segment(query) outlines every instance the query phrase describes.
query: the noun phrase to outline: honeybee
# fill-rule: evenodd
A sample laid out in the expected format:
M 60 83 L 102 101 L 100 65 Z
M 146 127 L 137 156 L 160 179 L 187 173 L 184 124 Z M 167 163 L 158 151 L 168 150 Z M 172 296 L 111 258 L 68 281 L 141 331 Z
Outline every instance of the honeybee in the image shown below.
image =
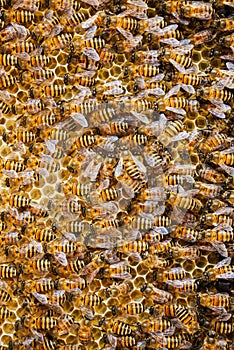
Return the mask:
M 25 170 L 25 162 L 20 160 L 15 160 L 11 159 L 3 160 L 1 157 L 0 160 L 0 168 L 5 169 L 7 171 L 12 171 L 17 172 L 15 173 L 21 172 Z
M 45 54 L 47 54 L 55 50 L 62 49 L 68 46 L 69 46 L 72 41 L 73 36 L 69 33 L 63 33 L 65 34 L 60 34 L 54 37 L 48 38 L 45 40 L 44 41 L 42 45 Z
M 152 333 L 150 332 L 157 333 L 159 332 L 162 333 L 166 331 L 174 329 L 172 323 L 168 320 L 161 318 L 157 318 L 159 319 L 147 320 L 143 321 L 145 322 L 140 323 L 140 326 L 143 332 Z
M 171 236 L 172 234 L 172 237 L 181 239 L 192 243 L 195 242 L 202 240 L 202 231 L 191 228 L 193 227 L 185 226 L 177 226 L 176 228 L 172 229 Z
M 18 245 L 18 244 L 23 237 L 18 231 L 11 231 L 13 232 L 8 232 L 4 233 L 2 232 L 1 239 L 0 239 L 4 246 L 5 245 Z M 5 231 L 3 230 L 7 228 L 3 226 L 1 231 L 3 231 Z
M 0 31 L 0 39 L 1 43 L 17 39 L 22 40 L 26 39 L 26 38 L 28 35 L 27 29 L 22 25 L 16 24 L 17 23 L 12 23 Z
M 122 282 L 122 283 L 116 285 L 112 285 L 109 289 L 108 287 L 105 292 L 106 292 L 107 297 L 112 296 L 125 296 L 129 294 L 134 288 L 132 281 L 127 279 Z
M 120 320 L 110 320 L 110 322 L 108 324 L 108 330 L 109 328 L 111 332 L 117 335 L 124 336 L 131 335 L 133 332 L 133 330 L 130 325 L 125 323 Z
M 223 150 L 225 151 L 220 151 L 212 152 L 210 155 L 210 159 L 213 163 L 218 164 L 224 164 L 232 166 L 234 163 L 234 148 L 232 147 L 228 149 Z M 224 170 L 228 169 L 228 167 L 226 168 L 225 166 Z
M 219 293 L 215 294 L 200 293 L 199 296 L 199 301 L 202 306 L 212 308 L 216 308 L 216 307 L 220 308 L 229 309 L 230 305 L 230 296 L 227 294 L 223 294 Z
M 39 0 L 17 0 L 11 5 L 13 5 L 13 9 L 15 9 L 19 8 L 24 9 L 30 11 L 34 11 L 39 10 L 42 4 Z
M 22 289 L 28 292 L 46 293 L 54 289 L 55 289 L 55 283 L 53 279 L 49 277 L 47 278 L 42 278 L 34 280 L 25 281 L 23 280 L 21 281 Z
M 203 142 L 199 145 L 199 149 L 205 154 L 207 154 L 217 150 L 225 148 L 231 145 L 231 139 L 226 136 L 225 134 L 221 133 L 215 133 L 215 134 L 210 136 Z
M 191 44 L 188 48 L 181 46 L 181 48 L 179 47 L 175 47 L 172 49 L 167 48 L 163 48 L 159 50 L 159 57 L 163 59 L 163 61 L 171 63 L 180 73 L 184 74 L 193 72 L 195 70 L 192 59 L 189 57 L 185 56 L 186 53 L 190 51 L 193 46 Z M 172 39 L 164 39 L 163 42 L 172 43 Z
M 9 66 L 13 66 L 18 67 L 19 65 L 19 61 L 17 56 L 3 53 L 4 54 L 0 54 L 0 65 L 5 67 Z
M 220 172 L 219 172 L 215 169 L 212 168 L 208 166 L 204 166 L 206 167 L 202 167 L 198 172 L 199 177 L 204 180 L 215 184 L 223 184 L 226 180 L 226 178 L 224 174 Z
M 156 339 L 158 342 L 160 344 L 165 347 L 169 349 L 179 348 L 184 346 L 189 347 L 191 347 L 191 343 L 189 342 L 190 338 L 190 335 L 187 333 L 183 333 L 181 334 L 168 336 L 160 335 L 157 336 Z M 151 339 L 152 345 L 155 343 L 155 339 Z
M 67 254 L 65 255 L 70 255 L 75 253 L 77 257 L 81 258 L 85 252 L 86 251 L 85 246 L 77 242 L 74 242 L 66 240 L 59 241 L 53 240 L 55 241 L 49 242 L 44 244 L 44 252 L 47 253 L 56 255 L 57 253 L 61 252 Z
M 122 153 L 123 165 L 127 173 L 132 179 L 141 181 L 145 179 L 146 168 L 145 167 L 139 160 L 128 151 L 125 151 Z
M 227 18 L 222 18 L 218 20 L 214 20 L 214 24 L 215 28 L 217 25 L 218 27 L 221 31 L 233 31 L 234 27 L 233 21 L 233 17 L 229 17 Z
M 21 174 L 19 176 L 17 173 L 11 172 L 11 169 L 8 173 L 7 171 L 8 176 L 6 179 L 6 186 L 12 188 L 16 188 L 20 189 L 25 186 L 32 186 L 35 182 L 35 184 L 39 184 L 39 182 L 41 179 L 41 175 L 33 172 L 21 172 Z
M 227 190 L 229 191 L 225 191 L 222 195 L 222 198 L 226 200 L 228 203 L 233 204 L 234 204 L 234 190 Z
M 15 278 L 18 274 L 18 272 L 16 266 L 12 264 L 1 264 L 0 267 L 0 274 L 1 278 L 6 279 L 10 279 Z
M 25 114 L 23 113 L 34 114 L 38 113 L 41 111 L 45 109 L 45 104 L 39 99 L 30 99 L 32 100 L 28 100 L 25 104 L 22 104 L 18 103 L 12 106 L 12 112 L 15 114 Z
M 60 290 L 67 291 L 73 293 L 79 292 L 84 289 L 86 288 L 87 284 L 86 280 L 80 277 L 72 280 L 70 279 L 60 278 L 56 280 L 55 281 L 55 288 Z
M 158 101 L 156 109 L 161 112 L 168 111 L 170 111 L 174 113 L 182 115 L 186 115 L 186 112 L 197 112 L 200 106 L 199 102 L 196 100 L 188 99 L 181 97 L 173 97 L 167 98 L 167 94 L 163 97 L 165 98 Z M 171 92 L 169 91 L 168 95 Z
M 209 184 L 197 181 L 194 184 L 194 189 L 196 189 L 199 191 L 198 194 L 199 195 L 205 197 L 212 198 L 217 197 L 219 196 L 222 189 L 221 186 L 220 186 L 213 184 Z
M 188 294 L 193 294 L 199 290 L 200 282 L 200 281 L 196 279 L 192 279 L 188 278 L 181 281 L 168 281 L 167 283 L 168 287 L 167 287 L 169 291 L 173 292 L 174 295 L 174 292 L 183 293 L 187 295 Z
M 10 290 L 9 285 L 5 282 L 1 282 L 0 285 L 0 304 L 3 305 L 9 303 L 12 299 L 10 292 Z
M 198 1 L 184 1 L 181 6 L 180 9 L 180 14 L 185 17 L 188 18 L 196 18 L 202 20 L 211 20 L 214 14 L 214 10 L 211 3 L 202 3 Z
M 42 98 L 59 97 L 65 95 L 67 92 L 67 88 L 64 86 L 55 84 L 42 86 L 43 84 L 38 88 L 31 88 L 30 91 L 31 97 L 36 98 Z M 44 85 L 45 83 L 47 84 L 50 82 L 46 81 L 45 80 Z
M 195 46 L 211 41 L 215 36 L 217 34 L 213 34 L 212 31 L 213 30 L 207 29 L 203 30 L 198 32 L 199 33 L 192 34 L 192 36 L 188 39 L 190 39 L 192 44 Z
M 158 271 L 157 274 L 157 280 L 160 282 L 165 282 L 173 280 L 181 280 L 187 277 L 186 275 L 187 275 L 186 271 L 183 268 L 179 267 L 175 267 L 177 268 L 172 268 L 168 270 L 163 270 L 162 272 Z
M 84 268 L 85 264 L 84 260 L 77 259 L 75 260 L 68 260 L 68 264 L 66 266 L 62 266 L 62 265 L 57 268 L 56 267 L 56 271 L 60 276 L 60 274 L 62 275 L 79 274 L 82 269 Z
M 194 246 L 188 247 L 182 247 L 176 246 L 172 248 L 172 256 L 177 259 L 193 259 L 193 260 L 198 258 L 199 256 L 199 252 L 198 247 Z
M 49 35 L 53 36 L 57 35 L 62 31 L 63 27 L 60 23 L 60 21 L 58 17 L 54 15 L 53 16 L 53 11 L 48 11 L 43 19 L 43 21 L 39 22 L 35 27 L 33 31 L 35 34 L 37 38 L 42 37 L 49 36 Z
M 35 241 L 32 241 L 31 243 L 23 245 L 23 246 L 19 248 L 15 246 L 7 246 L 5 249 L 5 254 L 7 258 L 7 259 L 11 259 L 22 258 L 30 259 L 38 255 L 42 255 L 43 250 L 42 249 L 42 245 L 39 243 Z
M 232 226 L 233 222 L 232 213 L 232 208 L 226 207 L 225 207 L 213 213 L 209 213 L 204 215 L 202 218 L 202 223 L 204 223 L 209 226 L 216 226 L 220 224 L 222 224 L 226 226 Z
M 220 334 L 229 334 L 233 333 L 234 329 L 234 326 L 232 322 L 224 321 L 218 321 L 212 320 L 210 325 L 210 329 L 211 329 Z
M 24 71 L 21 75 L 20 77 L 21 83 L 26 82 L 26 83 L 30 82 L 34 83 L 39 84 L 43 82 L 48 80 L 51 81 L 54 77 L 54 73 L 52 70 L 34 69 L 35 70 L 28 71 Z
M 232 278 L 234 269 L 234 265 L 230 265 L 231 259 L 232 258 L 225 258 L 214 266 L 214 267 L 207 270 L 206 275 L 207 276 L 209 280 L 214 281 L 212 280 L 216 280 L 219 278 L 223 278 L 225 279 Z
M 2 137 L 3 141 L 7 143 L 10 143 L 14 141 L 15 140 L 19 142 L 21 142 L 27 144 L 33 141 L 39 136 L 31 131 L 28 131 L 20 130 L 15 133 L 14 132 L 10 133 L 4 133 Z
M 52 267 L 51 264 L 51 262 L 47 259 L 42 258 L 42 259 L 28 261 L 22 266 L 23 272 L 23 273 L 28 274 L 32 274 L 30 273 L 37 274 L 46 274 L 50 272 Z
M 189 197 L 189 195 L 188 191 L 181 194 L 178 194 L 174 192 L 171 192 L 169 198 L 166 200 L 173 206 L 178 206 L 179 208 L 188 210 L 196 212 L 200 212 L 203 206 L 202 202 L 200 201 L 196 198 Z

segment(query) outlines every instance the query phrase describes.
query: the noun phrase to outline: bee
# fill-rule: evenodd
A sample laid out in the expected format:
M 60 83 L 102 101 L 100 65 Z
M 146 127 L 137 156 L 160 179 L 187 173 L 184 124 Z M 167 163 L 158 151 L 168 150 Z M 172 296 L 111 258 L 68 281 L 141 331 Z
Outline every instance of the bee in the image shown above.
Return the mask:
M 66 94 L 67 90 L 67 88 L 66 87 L 62 85 L 53 84 L 51 85 L 40 86 L 39 88 L 31 88 L 30 92 L 31 92 L 33 98 L 38 98 L 45 97 L 43 98 L 55 97 L 59 97 Z M 46 83 L 48 83 L 47 81 Z
M 203 206 L 202 202 L 195 198 L 189 197 L 187 192 L 183 193 L 183 195 L 180 195 L 174 192 L 171 192 L 169 197 L 167 200 L 170 205 L 174 206 L 178 206 L 179 208 L 188 210 L 196 212 L 200 212 Z
M 225 191 L 222 195 L 222 198 L 228 202 L 229 203 L 233 205 L 234 203 L 234 190 L 227 190 L 229 191 Z
M 68 155 L 72 155 L 73 152 L 81 149 L 88 148 L 92 148 L 104 142 L 104 138 L 98 135 L 83 135 L 77 138 L 68 152 Z
M 188 294 L 193 294 L 199 290 L 200 282 L 200 281 L 196 279 L 192 279 L 188 278 L 181 281 L 168 281 L 168 287 L 167 287 L 169 291 L 174 292 L 183 293 L 187 295 Z
M 67 85 L 74 85 L 72 84 L 79 85 L 89 87 L 96 85 L 97 81 L 97 80 L 84 72 L 85 73 L 69 74 L 65 74 L 64 77 L 64 84 Z
M 191 312 L 186 308 L 178 306 L 176 309 L 176 316 L 179 321 L 180 322 L 186 327 L 187 331 L 191 334 L 193 334 L 199 330 L 200 328 L 199 324 L 196 319 L 194 314 Z
M 1 278 L 6 279 L 10 279 L 15 278 L 18 274 L 16 266 L 12 264 L 0 264 L 0 274 Z
M 217 226 L 216 228 L 212 229 L 208 229 L 204 231 L 204 236 L 206 241 L 211 242 L 217 240 L 215 241 L 224 242 L 231 242 L 233 239 L 234 233 L 232 229 L 227 227 L 227 228 L 220 226 L 222 227 Z
M 171 322 L 168 320 L 161 318 L 157 318 L 159 319 L 147 320 L 143 321 L 145 322 L 140 323 L 140 326 L 143 332 L 149 333 L 154 332 L 158 332 L 162 333 L 172 328 L 173 327 Z
M 10 143 L 14 141 L 15 140 L 19 142 L 22 142 L 26 144 L 31 142 L 35 140 L 37 138 L 37 134 L 35 134 L 31 131 L 26 131 L 22 130 L 21 132 L 20 130 L 15 133 L 4 133 L 2 137 L 3 141 L 7 143 Z
M 213 7 L 211 3 L 201 3 L 197 1 L 184 1 L 181 6 L 180 10 L 180 14 L 185 17 L 188 18 L 196 18 L 202 20 L 208 20 L 212 19 L 213 15 L 214 15 L 214 11 Z
M 0 240 L 3 244 L 4 245 L 18 245 L 18 244 L 23 237 L 18 231 L 11 231 L 13 232 L 8 232 L 4 233 L 2 232 Z M 4 231 L 4 227 L 3 226 L 1 231 Z
M 197 32 L 199 33 L 192 34 L 192 36 L 188 39 L 190 39 L 192 44 L 196 47 L 198 45 L 200 45 L 207 42 L 211 41 L 215 36 L 210 29 L 206 29 L 204 30 Z
M 114 321 L 116 320 L 111 320 L 109 324 L 108 323 L 108 328 L 110 328 L 110 331 L 115 334 L 121 336 L 126 336 L 131 335 L 133 334 L 133 330 L 132 330 L 131 326 L 125 323 L 120 320 Z
M 134 288 L 133 284 L 131 281 L 131 280 L 126 279 L 121 283 L 117 285 L 113 285 L 109 288 L 106 288 L 106 293 L 107 297 L 114 296 L 121 296 L 121 295 L 125 296 L 129 294 Z
M 184 125 L 181 120 L 177 120 L 169 123 L 168 124 L 163 131 L 158 137 L 159 142 L 163 144 L 165 147 L 173 140 L 173 138 L 179 134 L 184 131 Z
M 92 327 L 89 326 L 91 325 L 81 325 L 81 326 L 78 331 L 78 338 L 81 344 L 85 345 L 86 347 L 89 344 L 92 338 Z
M 202 217 L 201 222 L 204 223 L 209 226 L 216 226 L 220 224 L 222 224 L 228 226 L 232 226 L 233 222 L 233 219 L 229 213 L 229 211 L 228 207 L 226 207 L 217 212 L 211 213 L 206 214 Z M 228 214 L 225 214 L 226 213 Z
M 46 55 L 50 52 L 53 52 L 51 51 L 62 49 L 70 45 L 72 41 L 73 37 L 73 35 L 69 33 L 63 33 L 65 34 L 60 34 L 54 37 L 48 38 L 45 40 L 44 41 L 42 45 L 44 52 Z
M 220 194 L 222 189 L 221 186 L 220 186 L 213 184 L 207 184 L 202 182 L 196 181 L 194 184 L 194 189 L 196 189 L 199 191 L 198 194 L 199 195 L 205 197 L 211 198 L 218 197 Z
M 8 170 L 10 171 L 21 172 L 25 170 L 25 162 L 23 161 L 15 160 L 11 159 L 3 160 L 1 157 L 0 160 L 0 167 L 8 171 Z
M 23 263 L 22 270 L 23 268 L 23 273 L 28 274 L 32 274 L 30 273 L 37 274 L 46 274 L 50 272 L 52 267 L 51 264 L 51 262 L 47 259 L 41 258 L 43 259 L 31 260 L 29 261 L 24 264 Z
M 15 22 L 21 24 L 31 24 L 33 21 L 34 23 L 35 15 L 33 12 L 27 10 L 21 9 L 23 10 L 16 10 L 10 11 L 7 13 L 5 13 L 5 17 L 7 21 L 11 22 Z
M 35 157 L 31 156 L 28 160 L 27 158 L 27 164 L 28 168 L 41 168 L 45 171 L 50 172 L 58 172 L 60 169 L 60 164 L 52 159 L 51 156 L 45 156 L 45 154 L 42 158 L 42 159 Z
M 56 233 L 52 230 L 54 229 L 46 228 L 39 228 L 33 227 L 35 228 L 29 227 L 24 230 L 24 234 L 29 235 L 29 236 L 34 238 L 36 241 L 41 242 L 49 242 L 54 240 L 57 238 Z
M 80 278 L 77 278 L 72 280 L 70 279 L 60 278 L 56 280 L 55 281 L 55 288 L 61 290 L 70 292 L 74 292 L 85 289 L 87 287 L 87 283 L 85 279 L 78 277 Z
M 3 304 L 9 303 L 12 299 L 11 294 L 9 292 L 9 287 L 7 283 L 5 282 L 1 282 L 0 289 L 0 302 L 1 306 Z
M 38 317 L 34 317 L 30 316 L 31 317 L 23 317 L 22 321 L 24 326 L 28 328 L 39 330 L 43 330 L 48 331 L 53 329 L 56 327 L 58 327 L 58 320 L 56 317 L 42 316 Z
M 24 211 L 19 213 L 17 212 L 8 213 L 8 217 L 14 224 L 15 225 L 23 226 L 31 224 L 36 221 L 36 220 L 35 216 L 31 215 L 31 212 L 29 211 Z
M 11 111 L 11 109 L 9 105 L 2 101 L 0 101 L 0 110 L 2 114 L 9 114 Z
M 127 254 L 132 253 L 130 252 L 136 253 L 136 252 L 140 254 L 145 252 L 148 251 L 149 247 L 149 244 L 143 240 L 136 240 L 130 243 L 127 243 L 122 246 L 118 248 L 118 251 L 120 251 L 125 254 Z
M 229 102 L 233 100 L 233 93 L 229 90 L 217 88 L 214 86 L 211 87 L 205 87 L 197 91 L 198 96 L 205 100 L 214 101 L 214 103 L 217 101 Z
M 218 307 L 222 308 L 229 309 L 230 305 L 230 296 L 227 294 L 220 294 L 222 293 L 212 294 L 203 293 L 199 294 L 199 301 L 202 306 L 207 307 L 213 308 L 214 307 Z
M 29 71 L 25 71 L 21 74 L 20 79 L 21 83 L 25 82 L 28 83 L 29 81 L 33 83 L 39 84 L 47 80 L 52 80 L 54 77 L 54 73 L 52 70 L 36 69 L 35 70 Z
M 38 67 L 46 67 L 50 65 L 52 61 L 52 58 L 50 56 L 44 55 L 36 55 L 34 56 L 30 56 L 30 60 L 27 64 L 27 61 L 21 61 L 21 65 L 23 64 L 27 65 L 29 63 L 31 67 L 37 68 Z M 23 69 L 27 68 L 24 65 Z
M 135 337 L 130 335 L 125 335 L 127 336 L 123 336 L 116 338 L 117 340 L 117 345 L 121 347 L 125 347 L 129 348 L 134 347 L 137 343 L 136 339 Z
M 33 52 L 36 48 L 35 44 L 31 42 L 25 41 L 19 41 L 15 43 L 10 43 L 4 44 L 4 45 L 3 49 L 5 53 L 13 55 L 19 55 L 23 53 L 27 53 L 29 54 Z M 26 61 L 26 56 L 25 54 L 25 58 L 22 54 L 21 61 L 19 57 L 19 65 L 21 68 L 21 64 L 20 62 L 25 59 Z
M 28 197 L 20 195 L 15 194 L 14 196 L 14 194 L 9 197 L 9 203 L 11 207 L 22 208 L 28 207 L 30 204 L 30 199 Z
M 71 194 L 75 195 L 82 198 L 87 196 L 95 189 L 93 184 L 87 183 L 89 184 L 84 184 L 77 182 L 79 183 L 65 183 L 63 187 L 63 191 L 65 195 L 70 193 Z
M 123 152 L 123 165 L 127 173 L 132 179 L 136 180 L 141 181 L 145 179 L 145 174 L 146 170 L 143 164 L 134 156 L 129 152 L 127 151 L 125 152 Z
M 217 321 L 213 320 L 212 322 L 211 320 L 210 329 L 211 329 L 220 334 L 229 334 L 233 333 L 234 329 L 234 327 L 233 323 L 226 321 Z
M 41 175 L 33 172 L 21 172 L 21 174 L 19 176 L 14 174 L 11 174 L 9 178 L 8 176 L 6 179 L 6 186 L 11 188 L 15 188 L 16 187 L 19 189 L 25 186 L 32 186 L 35 182 L 35 185 L 39 184 L 39 182 L 41 179 Z
M 156 76 L 160 73 L 159 68 L 158 66 L 149 64 L 147 63 L 134 67 L 132 66 L 125 66 L 124 69 L 124 73 L 123 71 L 124 78 L 125 78 L 131 75 L 135 76 L 136 74 L 140 76 L 141 77 L 152 77 Z
M 172 248 L 172 256 L 176 259 L 193 259 L 193 260 L 199 257 L 199 252 L 198 247 L 193 246 L 189 247 L 182 247 L 176 246 Z
M 87 294 L 83 294 L 79 295 L 75 301 L 75 303 L 78 307 L 79 306 L 83 305 L 87 307 L 93 308 L 97 306 L 102 304 L 103 300 L 103 299 L 94 293 L 85 293 Z
M 15 246 L 7 246 L 5 249 L 5 255 L 8 256 L 6 257 L 11 259 L 14 258 L 23 258 L 30 259 L 38 255 L 42 254 L 43 250 L 42 249 L 42 245 L 39 243 L 35 241 L 34 242 L 32 241 L 31 243 L 23 245 L 21 248 L 19 248 Z
M 172 64 L 179 72 L 183 74 L 188 72 L 187 70 L 192 67 L 193 67 L 193 62 L 191 58 L 184 55 L 178 52 L 177 53 L 175 47 L 174 50 L 167 48 L 161 48 L 159 52 L 159 56 L 164 62 L 168 62 Z M 167 40 L 171 40 L 173 39 L 169 39 Z
M 175 267 L 177 268 L 172 268 L 168 270 L 164 270 L 161 272 L 158 271 L 157 274 L 157 280 L 160 282 L 164 282 L 176 280 L 181 280 L 185 278 L 186 278 L 187 273 L 186 272 L 183 268 L 179 267 Z
M 2 75 L 0 78 L 0 89 L 6 89 L 11 86 L 16 84 L 17 82 L 17 78 L 9 74 L 5 75 Z
M 4 320 L 7 319 L 11 319 L 15 318 L 15 313 L 12 311 L 11 311 L 5 307 L 3 306 L 1 306 L 0 311 L 0 319 Z
M 173 349 L 183 347 L 184 344 L 188 344 L 187 343 L 190 339 L 190 337 L 188 333 L 182 333 L 182 334 L 167 336 L 161 336 L 157 337 L 158 340 L 160 344 L 161 344 L 164 346 L 169 349 Z
M 215 164 L 223 164 L 230 165 L 230 166 L 234 165 L 234 155 L 233 148 L 230 148 L 223 151 L 216 151 L 211 153 L 210 156 L 209 160 Z M 228 170 L 229 167 L 224 167 L 224 169 Z
M 230 265 L 231 259 L 232 258 L 228 258 L 224 259 L 218 263 L 213 267 L 207 270 L 206 275 L 209 280 L 214 281 L 212 280 L 216 280 L 219 278 L 224 278 L 224 279 L 229 277 L 229 275 L 231 276 L 233 275 L 234 267 L 233 265 Z
M 135 302 L 131 302 L 124 306 L 122 306 L 118 309 L 121 310 L 124 312 L 128 315 L 138 315 L 146 311 L 146 308 L 144 304 Z
M 0 31 L 0 40 L 2 44 L 5 42 L 17 39 L 22 40 L 26 39 L 28 33 L 25 27 L 21 25 L 14 23 L 12 23 Z
M 226 180 L 226 178 L 224 174 L 220 172 L 219 172 L 215 169 L 212 168 L 208 166 L 203 166 L 198 172 L 199 177 L 203 180 L 216 184 L 223 184 Z
M 53 279 L 49 277 L 47 278 L 43 278 L 32 280 L 26 281 L 22 280 L 21 282 L 22 286 L 22 289 L 28 292 L 47 293 L 52 290 L 55 289 L 55 283 Z
M 168 111 L 170 111 L 177 114 L 184 115 L 188 112 L 197 112 L 200 106 L 199 102 L 196 100 L 187 99 L 183 97 L 172 97 L 167 99 L 165 98 L 158 101 L 156 109 L 161 112 Z
M 61 252 L 65 253 L 67 255 L 74 254 L 76 251 L 76 256 L 81 257 L 86 250 L 84 246 L 81 244 L 77 242 L 74 242 L 66 240 L 59 241 L 53 240 L 55 241 L 49 242 L 44 244 L 44 251 L 45 253 L 54 254 Z
M 234 45 L 234 35 L 232 34 L 228 35 L 227 35 L 223 37 L 222 36 L 221 42 L 227 47 L 233 47 Z
M 204 153 L 205 154 L 207 154 L 217 150 L 221 150 L 230 146 L 231 145 L 231 141 L 225 134 L 221 133 L 217 133 L 215 134 L 210 136 L 204 141 L 206 142 L 202 142 L 199 147 L 200 151 Z
M 38 0 L 16 0 L 18 1 L 14 1 L 13 8 L 13 9 L 17 9 L 19 8 L 24 9 L 30 11 L 35 11 L 40 9 L 43 3 Z
M 30 99 L 32 100 L 28 100 L 25 104 L 22 104 L 18 103 L 12 106 L 12 112 L 15 114 L 21 114 L 28 113 L 29 115 L 32 114 L 36 114 L 45 109 L 45 104 L 39 99 Z
M 46 13 L 44 19 L 36 25 L 33 31 L 37 38 L 43 37 L 51 35 L 58 34 L 61 32 L 63 27 L 60 25 L 60 21 L 58 17 L 53 15 L 53 11 L 50 11 Z
M 70 260 L 66 266 L 61 266 L 58 268 L 56 268 L 57 275 L 58 274 L 64 275 L 75 274 L 79 274 L 82 269 L 84 268 L 85 264 L 84 260 L 81 260 L 77 258 L 76 260 Z
M 218 20 L 214 20 L 214 25 L 215 27 L 219 26 L 217 27 L 222 31 L 233 31 L 234 27 L 233 21 L 233 17 L 229 17 L 227 18 L 222 18 Z
M 173 243 L 172 239 L 168 239 L 161 242 L 156 242 L 150 246 L 149 250 L 150 254 L 160 254 L 167 253 L 171 252 L 171 249 L 174 243 Z M 156 265 L 160 266 L 165 267 L 166 263 L 162 264 L 164 263 L 156 258 L 152 257 L 153 261 L 150 262 L 150 263 L 152 267 L 152 262 L 154 267 Z M 158 226 L 162 226 L 159 222 L 158 225 Z M 166 226 L 166 224 L 163 225 Z M 168 223 L 167 226 L 169 226 Z

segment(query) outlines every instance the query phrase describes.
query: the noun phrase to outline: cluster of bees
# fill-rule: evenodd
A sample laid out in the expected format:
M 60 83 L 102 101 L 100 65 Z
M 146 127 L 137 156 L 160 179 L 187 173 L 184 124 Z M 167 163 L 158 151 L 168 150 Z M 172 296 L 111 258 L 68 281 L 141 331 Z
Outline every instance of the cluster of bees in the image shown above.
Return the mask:
M 234 0 L 199 1 L 115 0 L 0 0 L 0 102 L 1 120 L 0 169 L 1 173 L 0 248 L 0 349 L 78 350 L 89 349 L 122 350 L 126 349 L 141 350 L 160 349 L 233 350 L 234 320 L 233 312 L 234 290 L 234 234 L 233 230 L 234 176 L 233 86 L 234 82 Z

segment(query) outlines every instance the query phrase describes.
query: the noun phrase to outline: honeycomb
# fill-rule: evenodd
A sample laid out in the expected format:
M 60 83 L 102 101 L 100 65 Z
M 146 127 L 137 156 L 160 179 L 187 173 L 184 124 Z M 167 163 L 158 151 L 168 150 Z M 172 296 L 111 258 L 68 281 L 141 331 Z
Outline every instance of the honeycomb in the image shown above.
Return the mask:
M 1 234 L 0 291 L 0 349 L 78 350 L 111 349 L 173 349 L 216 350 L 233 349 L 234 318 L 233 313 L 234 273 L 233 193 L 234 189 L 233 122 L 233 29 L 233 0 L 198 1 L 72 0 L 1 0 L 0 60 L 1 64 L 0 95 Z

